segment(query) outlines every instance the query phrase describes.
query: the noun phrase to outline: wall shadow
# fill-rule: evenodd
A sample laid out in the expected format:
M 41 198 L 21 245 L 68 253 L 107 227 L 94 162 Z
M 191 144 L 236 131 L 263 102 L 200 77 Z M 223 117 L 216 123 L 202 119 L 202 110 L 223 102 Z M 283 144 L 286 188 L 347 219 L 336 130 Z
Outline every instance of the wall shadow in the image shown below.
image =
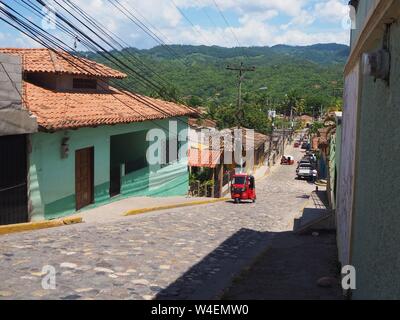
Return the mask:
M 243 229 L 230 237 L 204 258 L 167 287 L 158 293 L 154 300 L 259 300 L 270 299 L 274 300 L 293 299 L 299 300 L 310 299 L 322 299 L 331 300 L 342 299 L 340 285 L 335 232 L 322 231 L 318 237 L 314 237 L 309 233 L 305 235 L 298 235 L 291 231 L 281 232 L 259 232 L 247 229 Z M 324 288 L 317 285 L 317 281 L 323 277 L 333 277 L 332 287 Z
M 179 278 L 157 294 L 154 300 L 204 300 L 215 299 L 225 288 L 229 286 L 234 276 L 238 275 L 245 268 L 258 256 L 264 251 L 273 237 L 275 233 L 267 232 L 260 232 L 248 229 L 241 229 L 222 243 L 213 251 L 186 272 Z

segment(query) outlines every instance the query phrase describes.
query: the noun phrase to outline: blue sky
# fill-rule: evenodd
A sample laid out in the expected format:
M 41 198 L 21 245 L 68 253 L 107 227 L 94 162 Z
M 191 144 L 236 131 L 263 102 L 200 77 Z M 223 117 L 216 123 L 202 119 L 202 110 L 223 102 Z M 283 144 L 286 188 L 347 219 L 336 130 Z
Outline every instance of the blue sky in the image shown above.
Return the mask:
M 193 44 L 216 45 L 230 47 L 241 46 L 270 46 L 278 44 L 303 45 L 334 42 L 348 44 L 349 40 L 349 31 L 346 27 L 348 19 L 348 0 L 214 0 L 138 0 L 118 0 L 144 23 L 166 43 L 181 44 Z M 117 34 L 132 46 L 140 48 L 148 48 L 159 44 L 134 25 L 134 24 L 107 0 L 71 0 L 103 24 L 110 30 Z M 0 20 L 0 47 L 34 47 L 38 45 Z M 2 2 L 9 5 L 26 17 L 39 24 L 43 22 L 31 12 L 19 5 L 22 0 L 0 0 Z M 67 44 L 72 46 L 74 42 L 73 37 L 65 35 L 59 30 L 50 28 L 48 31 L 60 38 Z M 65 5 L 64 0 L 44 0 L 55 8 L 60 14 L 66 14 L 59 4 Z M 227 25 L 218 10 L 218 5 L 229 24 Z M 192 22 L 187 21 L 181 12 Z M 81 44 L 79 49 L 86 49 Z

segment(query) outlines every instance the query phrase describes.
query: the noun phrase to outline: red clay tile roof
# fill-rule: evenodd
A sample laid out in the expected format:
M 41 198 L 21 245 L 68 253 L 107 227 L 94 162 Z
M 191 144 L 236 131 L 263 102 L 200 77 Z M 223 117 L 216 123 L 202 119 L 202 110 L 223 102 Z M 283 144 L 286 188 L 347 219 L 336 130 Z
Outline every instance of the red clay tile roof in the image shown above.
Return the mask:
M 189 166 L 193 167 L 197 167 L 216 168 L 217 166 L 220 162 L 222 151 L 211 150 L 207 149 L 202 150 L 194 149 L 190 149 L 189 152 Z
M 182 116 L 188 116 L 197 114 L 195 110 L 186 106 L 174 103 L 137 95 L 140 99 L 136 97 L 131 93 L 112 88 L 108 91 L 100 92 L 59 92 L 43 88 L 30 83 L 24 82 L 24 91 L 26 106 L 37 118 L 39 126 L 47 130 L 53 131 L 103 125 L 109 125 L 136 122 Z M 146 102 L 139 101 L 143 98 Z
M 191 127 L 202 128 L 215 128 L 217 127 L 217 123 L 214 121 L 210 119 L 194 118 L 190 118 L 189 120 L 189 124 Z
M 0 53 L 19 55 L 22 57 L 22 61 L 24 72 L 32 72 L 53 73 L 64 74 L 83 75 L 110 78 L 125 78 L 126 74 L 90 60 L 74 56 L 65 52 L 59 51 L 55 52 L 48 49 L 29 49 L 1 48 Z

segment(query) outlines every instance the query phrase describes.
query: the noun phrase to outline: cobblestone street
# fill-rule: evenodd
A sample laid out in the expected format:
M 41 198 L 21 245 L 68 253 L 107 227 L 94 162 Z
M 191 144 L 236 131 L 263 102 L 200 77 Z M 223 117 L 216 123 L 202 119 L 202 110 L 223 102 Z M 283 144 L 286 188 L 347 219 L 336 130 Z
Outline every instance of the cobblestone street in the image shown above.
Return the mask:
M 314 186 L 308 182 L 295 180 L 295 166 L 277 166 L 269 176 L 257 184 L 258 200 L 256 204 L 249 203 L 237 205 L 229 202 L 149 213 L 140 216 L 126 217 L 111 224 L 89 223 L 54 229 L 4 236 L 0 237 L 0 299 L 192 299 L 213 298 L 232 281 L 232 276 L 238 273 L 266 248 L 271 238 L 278 233 L 292 229 L 293 220 L 305 204 Z M 56 290 L 42 290 L 42 268 L 47 265 L 54 266 L 56 270 Z M 297 149 L 294 154 L 299 160 L 302 154 Z

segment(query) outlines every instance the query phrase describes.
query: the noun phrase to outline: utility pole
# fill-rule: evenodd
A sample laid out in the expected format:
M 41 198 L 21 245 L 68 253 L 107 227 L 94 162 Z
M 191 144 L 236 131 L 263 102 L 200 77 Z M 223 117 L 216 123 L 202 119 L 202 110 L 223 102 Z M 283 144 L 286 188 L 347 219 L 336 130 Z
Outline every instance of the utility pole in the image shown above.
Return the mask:
M 320 121 L 324 120 L 323 119 L 323 107 L 321 103 L 320 110 Z
M 243 61 L 239 67 L 229 65 L 226 70 L 229 70 L 239 72 L 238 79 L 238 98 L 237 105 L 238 111 L 237 115 L 238 119 L 238 124 L 239 128 L 241 127 L 242 123 L 243 110 L 242 109 L 242 84 L 244 80 L 244 76 L 245 72 L 255 72 L 256 68 L 254 67 L 245 67 L 243 63 Z
M 294 126 L 293 111 L 293 105 L 291 105 L 290 116 L 291 128 L 293 131 Z

